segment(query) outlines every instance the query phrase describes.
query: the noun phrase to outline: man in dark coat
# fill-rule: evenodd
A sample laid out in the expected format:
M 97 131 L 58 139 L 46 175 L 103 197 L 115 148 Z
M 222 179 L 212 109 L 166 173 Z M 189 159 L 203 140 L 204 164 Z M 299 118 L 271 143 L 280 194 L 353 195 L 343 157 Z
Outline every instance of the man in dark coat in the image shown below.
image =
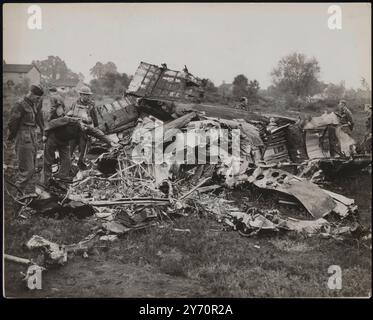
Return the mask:
M 11 143 L 15 143 L 15 147 L 18 163 L 18 175 L 15 184 L 20 190 L 24 192 L 28 186 L 30 181 L 35 173 L 36 164 L 37 142 L 37 136 L 36 132 L 37 126 L 39 127 L 44 140 L 44 124 L 42 112 L 42 102 L 41 98 L 44 92 L 40 86 L 32 85 L 30 90 L 24 98 L 15 103 L 14 107 L 12 108 L 10 118 L 8 124 L 8 140 Z M 34 192 L 34 190 L 30 190 L 30 192 Z

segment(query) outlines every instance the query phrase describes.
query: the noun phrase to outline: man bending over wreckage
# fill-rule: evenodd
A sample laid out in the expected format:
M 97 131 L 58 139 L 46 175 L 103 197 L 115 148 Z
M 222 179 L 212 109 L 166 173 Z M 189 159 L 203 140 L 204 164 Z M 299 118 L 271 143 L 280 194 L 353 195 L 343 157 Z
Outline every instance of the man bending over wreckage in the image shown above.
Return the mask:
M 69 175 L 71 164 L 71 160 L 69 151 L 69 142 L 73 139 L 78 139 L 83 136 L 92 136 L 104 142 L 111 147 L 116 145 L 100 130 L 85 124 L 78 118 L 65 116 L 50 120 L 45 132 L 47 138 L 44 151 L 44 160 L 42 182 L 46 187 L 50 184 L 52 173 L 52 166 L 55 156 L 55 151 L 58 150 L 61 158 L 59 171 L 57 177 L 61 180 L 67 182 L 71 182 L 72 178 Z M 80 152 L 84 152 L 85 146 L 82 147 Z

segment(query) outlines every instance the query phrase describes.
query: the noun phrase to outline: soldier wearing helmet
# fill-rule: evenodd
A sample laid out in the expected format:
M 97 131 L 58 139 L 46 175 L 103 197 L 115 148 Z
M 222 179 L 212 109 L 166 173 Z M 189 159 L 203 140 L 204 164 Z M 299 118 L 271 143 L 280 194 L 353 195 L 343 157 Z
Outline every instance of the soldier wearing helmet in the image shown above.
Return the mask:
M 79 97 L 75 103 L 73 103 L 70 109 L 67 113 L 67 115 L 76 118 L 80 118 L 83 124 L 87 126 L 94 127 L 91 129 L 96 129 L 98 126 L 98 121 L 97 112 L 95 108 L 94 102 L 92 99 L 92 93 L 91 89 L 87 86 L 82 86 L 79 91 Z M 79 169 L 84 169 L 87 167 L 84 162 L 84 158 L 87 146 L 89 139 L 87 135 L 83 132 L 79 139 L 75 139 L 71 140 L 70 145 L 70 152 L 71 158 L 74 153 L 77 146 L 79 146 L 80 152 L 78 163 Z
M 79 91 L 79 97 L 76 102 L 73 103 L 70 109 L 67 114 L 67 115 L 78 118 L 81 118 L 85 124 L 93 125 L 94 127 L 98 126 L 97 114 L 94 106 L 94 102 L 92 99 L 92 92 L 90 88 L 84 85 Z

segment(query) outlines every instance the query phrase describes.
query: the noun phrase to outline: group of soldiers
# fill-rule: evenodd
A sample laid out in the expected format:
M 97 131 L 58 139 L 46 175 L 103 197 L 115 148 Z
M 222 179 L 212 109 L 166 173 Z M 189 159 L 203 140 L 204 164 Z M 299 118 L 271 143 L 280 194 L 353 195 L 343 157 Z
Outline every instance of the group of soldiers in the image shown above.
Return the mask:
M 38 149 L 37 132 L 39 126 L 44 146 L 43 169 L 40 183 L 48 187 L 52 181 L 52 167 L 56 160 L 55 152 L 58 151 L 60 161 L 58 173 L 53 177 L 64 182 L 72 182 L 71 165 L 75 150 L 79 147 L 80 154 L 78 162 L 79 169 L 86 169 L 84 158 L 89 142 L 89 135 L 101 140 L 111 147 L 116 146 L 98 127 L 97 114 L 91 97 L 92 93 L 89 87 L 82 87 L 79 91 L 79 97 L 67 111 L 64 100 L 57 92 L 56 88 L 49 89 L 50 97 L 50 111 L 45 125 L 42 109 L 44 90 L 41 86 L 32 85 L 28 93 L 12 107 L 8 127 L 8 142 L 14 144 L 18 162 L 18 173 L 15 184 L 20 192 L 34 192 L 28 187 L 32 187 L 31 181 L 36 171 L 36 157 Z

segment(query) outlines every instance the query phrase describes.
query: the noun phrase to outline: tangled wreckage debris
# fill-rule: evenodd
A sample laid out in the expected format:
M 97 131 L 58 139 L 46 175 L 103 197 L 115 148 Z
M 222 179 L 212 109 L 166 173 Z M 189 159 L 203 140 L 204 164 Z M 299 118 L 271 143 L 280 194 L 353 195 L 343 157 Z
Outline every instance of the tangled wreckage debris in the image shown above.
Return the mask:
M 93 159 L 89 170 L 79 171 L 70 185 L 56 182 L 55 188 L 45 189 L 37 187 L 37 195 L 26 204 L 40 214 L 72 214 L 80 218 L 95 219 L 101 223 L 101 228 L 88 238 L 75 245 L 58 245 L 34 234 L 27 244 L 28 249 L 42 250 L 45 265 L 66 263 L 69 252 L 82 252 L 87 257 L 88 248 L 98 241 L 114 241 L 129 232 L 157 225 L 162 226 L 172 222 L 175 217 L 197 213 L 210 216 L 246 237 L 256 236 L 263 233 L 284 232 L 295 232 L 309 236 L 318 235 L 324 238 L 342 239 L 363 237 L 366 233 L 357 222 L 357 207 L 354 200 L 319 187 L 320 170 L 325 174 L 330 173 L 335 163 L 340 173 L 344 168 L 356 167 L 361 168 L 370 164 L 369 156 L 354 154 L 354 141 L 339 125 L 338 118 L 331 114 L 312 119 L 304 124 L 281 117 L 277 118 L 278 127 L 266 129 L 270 122 L 268 117 L 258 115 L 254 118 L 230 120 L 210 117 L 192 109 L 201 92 L 201 81 L 189 73 L 172 71 L 162 67 L 141 63 L 129 87 L 125 102 L 118 102 L 115 107 L 100 106 L 101 128 L 120 144 L 118 148 L 105 150 Z M 228 191 L 237 187 L 253 189 L 260 193 L 266 190 L 283 197 L 279 202 L 286 205 L 303 207 L 309 215 L 307 220 L 291 217 L 278 210 L 265 210 L 249 204 L 245 211 L 242 205 L 229 198 Z M 155 150 L 161 150 L 163 161 L 154 161 Z M 94 142 L 90 150 L 97 148 Z

